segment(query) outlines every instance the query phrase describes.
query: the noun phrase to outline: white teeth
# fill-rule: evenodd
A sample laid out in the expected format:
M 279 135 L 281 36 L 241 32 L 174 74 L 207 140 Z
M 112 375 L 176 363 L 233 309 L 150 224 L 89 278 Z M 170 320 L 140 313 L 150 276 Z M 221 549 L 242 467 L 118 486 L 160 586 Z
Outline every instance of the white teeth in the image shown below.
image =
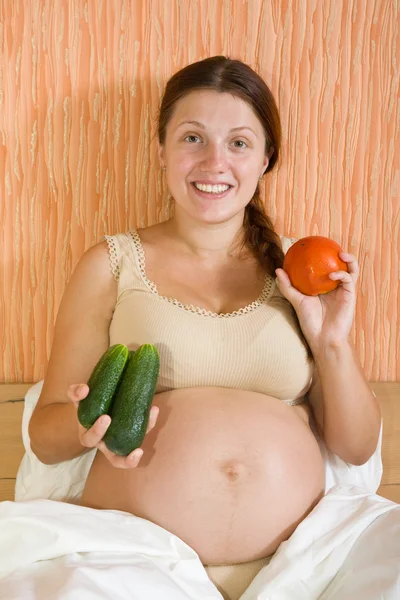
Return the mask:
M 201 191 L 205 192 L 219 194 L 217 193 L 222 193 L 228 190 L 229 189 L 229 185 L 224 185 L 220 184 L 216 185 L 210 185 L 206 184 L 194 183 L 195 187 Z

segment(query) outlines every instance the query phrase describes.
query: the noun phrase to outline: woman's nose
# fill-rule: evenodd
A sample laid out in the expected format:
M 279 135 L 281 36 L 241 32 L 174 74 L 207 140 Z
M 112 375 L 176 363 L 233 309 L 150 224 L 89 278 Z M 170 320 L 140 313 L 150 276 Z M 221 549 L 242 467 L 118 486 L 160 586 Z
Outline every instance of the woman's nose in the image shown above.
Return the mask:
M 201 167 L 203 171 L 214 172 L 225 172 L 228 168 L 228 163 L 226 154 L 226 150 L 221 144 L 213 143 L 209 143 L 204 150 L 203 161 L 202 159 Z

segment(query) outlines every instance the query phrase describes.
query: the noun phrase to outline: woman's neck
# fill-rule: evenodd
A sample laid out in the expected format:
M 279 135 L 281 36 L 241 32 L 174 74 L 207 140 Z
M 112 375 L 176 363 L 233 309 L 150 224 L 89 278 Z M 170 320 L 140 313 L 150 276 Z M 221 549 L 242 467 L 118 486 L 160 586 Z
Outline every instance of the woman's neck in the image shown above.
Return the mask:
M 190 253 L 204 259 L 214 258 L 216 261 L 226 259 L 228 256 L 237 255 L 240 245 L 241 238 L 240 234 L 243 228 L 243 215 L 239 214 L 227 222 L 211 224 L 197 221 L 186 215 L 175 214 L 165 225 L 171 237 Z

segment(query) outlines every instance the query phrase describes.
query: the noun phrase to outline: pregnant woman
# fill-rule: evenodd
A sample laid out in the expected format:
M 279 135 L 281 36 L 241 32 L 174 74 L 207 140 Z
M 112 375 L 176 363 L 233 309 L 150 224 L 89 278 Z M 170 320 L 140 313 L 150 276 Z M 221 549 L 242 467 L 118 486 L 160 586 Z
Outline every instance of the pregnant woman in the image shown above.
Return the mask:
M 374 453 L 379 437 L 380 411 L 348 339 L 354 315 L 358 263 L 352 254 L 340 253 L 349 270 L 331 275 L 340 285 L 325 296 L 307 297 L 294 289 L 282 267 L 284 256 L 280 240 L 264 210 L 259 191 L 259 180 L 277 164 L 281 141 L 281 127 L 276 103 L 267 85 L 251 68 L 237 60 L 217 56 L 186 66 L 169 80 L 162 101 L 158 125 L 159 158 L 173 204 L 173 216 L 164 223 L 107 237 L 82 255 L 65 293 L 57 317 L 54 341 L 42 392 L 30 424 L 31 447 L 41 461 L 50 465 L 76 457 L 94 447 L 98 449 L 80 502 L 87 507 L 126 511 L 153 522 L 181 538 L 195 550 L 211 578 L 226 598 L 238 598 L 264 564 L 325 494 L 324 465 L 313 430 L 317 429 L 329 449 L 350 464 L 363 464 Z M 101 441 L 111 419 L 103 415 L 89 431 L 78 425 L 77 405 L 90 391 L 85 383 L 103 352 L 117 342 L 134 350 L 144 342 L 156 345 L 162 365 L 144 444 L 126 457 L 113 455 Z

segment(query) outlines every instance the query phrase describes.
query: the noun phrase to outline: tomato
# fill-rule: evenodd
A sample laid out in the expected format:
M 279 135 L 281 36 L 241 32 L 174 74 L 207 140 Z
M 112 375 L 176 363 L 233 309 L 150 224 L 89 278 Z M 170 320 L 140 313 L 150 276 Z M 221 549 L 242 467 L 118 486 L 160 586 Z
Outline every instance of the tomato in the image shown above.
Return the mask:
M 292 285 L 302 293 L 306 295 L 314 296 L 327 293 L 334 290 L 340 282 L 331 280 L 328 275 L 332 272 L 340 270 L 348 271 L 347 264 L 339 258 L 339 254 L 342 250 L 340 246 L 334 240 L 320 236 L 308 236 L 300 239 L 289 248 L 284 259 L 283 268 L 290 278 Z

